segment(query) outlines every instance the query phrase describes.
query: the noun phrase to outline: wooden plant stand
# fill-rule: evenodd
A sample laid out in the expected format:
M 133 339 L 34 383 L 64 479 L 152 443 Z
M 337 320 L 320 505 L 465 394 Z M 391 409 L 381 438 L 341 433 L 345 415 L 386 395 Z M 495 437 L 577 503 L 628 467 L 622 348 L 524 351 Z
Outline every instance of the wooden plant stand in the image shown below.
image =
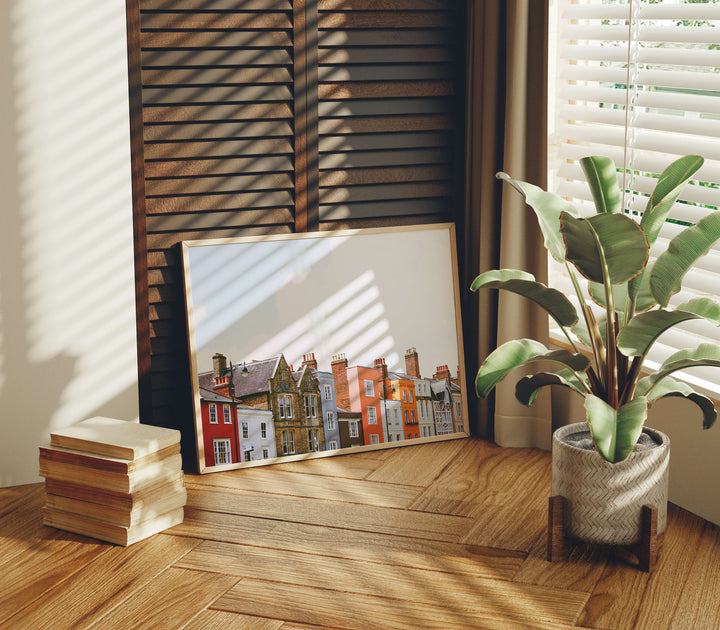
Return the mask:
M 650 505 L 643 505 L 641 516 L 641 539 L 638 543 L 624 547 L 638 557 L 638 568 L 645 572 L 650 572 L 654 567 L 657 561 L 658 552 L 657 517 L 657 507 Z M 548 507 L 548 521 L 547 560 L 551 562 L 565 559 L 567 551 L 567 544 L 571 539 L 565 535 L 564 526 L 567 501 L 563 496 L 550 496 Z

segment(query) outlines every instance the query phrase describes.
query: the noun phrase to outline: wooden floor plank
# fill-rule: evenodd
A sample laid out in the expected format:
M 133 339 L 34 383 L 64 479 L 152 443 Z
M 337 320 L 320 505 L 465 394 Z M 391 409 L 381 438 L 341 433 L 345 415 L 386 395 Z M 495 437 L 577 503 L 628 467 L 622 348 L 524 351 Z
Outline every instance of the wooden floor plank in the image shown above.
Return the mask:
M 609 548 L 596 545 L 579 544 L 569 544 L 568 555 L 565 561 L 559 562 L 549 562 L 546 557 L 547 553 L 547 542 L 545 536 L 540 536 L 516 575 L 514 579 L 521 582 L 550 586 L 555 588 L 577 590 L 591 593 L 595 588 L 603 573 L 610 554 Z
M 73 575 L 44 594 L 8 620 L 4 627 L 25 630 L 29 628 L 87 628 L 125 600 L 142 589 L 158 574 L 170 566 L 200 542 L 196 540 L 160 534 L 128 547 L 113 547 L 87 565 L 86 569 Z
M 329 477 L 313 474 L 294 473 L 278 470 L 274 466 L 219 473 L 200 478 L 196 476 L 186 476 L 186 487 L 217 487 L 264 493 L 356 503 L 384 507 L 405 508 L 417 496 L 418 490 L 416 486 L 372 482 L 372 481 L 334 477 Z
M 19 560 L 5 564 L 2 570 L 2 587 L 0 591 L 0 624 L 70 576 L 84 569 L 89 563 L 110 549 L 109 545 L 80 536 L 47 528 L 47 535 L 26 549 Z
M 334 558 L 315 553 L 300 553 L 206 541 L 181 559 L 177 566 L 198 571 L 217 571 L 238 577 L 291 584 L 301 587 L 341 591 L 345 594 L 375 595 L 378 591 L 378 584 L 382 584 L 382 596 L 405 602 L 433 602 L 453 610 L 469 605 L 482 617 L 504 617 L 509 606 L 513 607 L 513 618 L 542 618 L 571 624 L 579 615 L 587 599 L 587 593 L 566 591 L 560 592 L 552 588 L 523 584 L 492 578 L 470 576 L 434 570 L 408 568 L 395 565 L 390 558 L 374 562 Z
M 680 604 L 682 596 L 695 569 L 695 560 L 698 556 L 701 545 L 703 530 L 703 520 L 678 507 L 669 505 L 668 524 L 657 564 L 650 576 L 643 600 L 639 607 L 633 630 L 675 630 L 676 626 L 672 621 Z M 716 617 L 714 622 L 720 625 L 720 618 Z
M 433 458 L 427 458 L 427 445 L 407 446 L 392 450 L 383 464 L 367 476 L 367 480 L 389 483 L 426 487 L 441 473 L 443 469 L 457 454 L 462 448 L 467 439 L 457 439 L 432 444 Z
M 510 600 L 497 601 L 498 616 L 484 617 L 478 607 L 488 604 L 476 596 L 456 607 L 448 605 L 453 595 L 440 586 L 432 599 L 422 602 L 397 600 L 378 595 L 367 595 L 298 585 L 281 584 L 244 578 L 239 584 L 224 595 L 213 605 L 214 609 L 267 615 L 297 623 L 315 623 L 352 630 L 418 630 L 422 629 L 465 630 L 469 628 L 485 629 L 526 630 L 541 628 L 566 629 L 575 626 L 558 621 L 557 612 L 544 608 L 535 611 L 521 610 L 520 605 Z M 514 613 L 522 615 L 524 619 L 515 619 Z M 529 613 L 535 612 L 534 618 L 527 619 Z M 381 586 L 376 591 L 383 592 Z
M 0 526 L 1 528 L 2 518 L 9 514 L 19 511 L 25 506 L 44 500 L 44 483 L 36 483 L 4 488 L 0 488 Z
M 707 523 L 703 532 L 688 579 L 679 595 L 678 605 L 668 626 L 674 630 L 695 630 L 699 628 L 710 628 L 720 625 L 720 597 L 718 597 L 718 585 L 720 585 L 720 527 Z
M 205 610 L 183 627 L 182 630 L 277 630 L 287 627 L 282 621 L 217 610 Z
M 381 466 L 396 449 L 374 451 L 304 460 L 273 465 L 273 470 L 288 472 L 299 472 L 305 474 L 312 474 L 333 477 L 356 479 L 361 479 L 365 478 Z
M 536 449 L 505 449 L 481 440 L 464 440 L 461 449 L 433 483 L 410 505 L 411 509 L 477 517 L 492 508 L 520 504 L 532 509 L 545 509 L 550 491 L 550 453 Z M 516 471 L 517 476 L 507 476 L 508 467 Z M 522 478 L 523 482 L 518 484 L 518 478 Z
M 547 515 L 546 510 L 537 509 L 520 503 L 503 505 L 488 504 L 485 510 L 475 520 L 475 525 L 460 541 L 461 543 L 493 547 L 527 553 L 546 535 Z M 520 505 L 524 506 L 518 509 Z
M 611 630 L 634 630 L 638 628 L 667 628 L 677 605 L 677 599 L 686 581 L 702 532 L 698 525 L 700 519 L 681 509 L 669 505 L 668 516 L 668 525 L 662 541 L 658 563 L 651 574 L 640 571 L 634 566 L 623 561 L 621 557 L 608 562 L 599 581 L 592 592 L 585 611 L 581 617 L 581 622 L 589 627 Z
M 524 555 L 495 549 L 370 532 L 365 532 L 244 517 L 228 514 L 208 512 L 189 507 L 183 524 L 173 528 L 170 532 L 185 536 L 192 536 L 204 539 L 306 553 L 320 553 L 328 557 L 362 560 L 372 562 L 390 560 L 394 565 L 414 568 L 440 570 L 459 574 L 512 579 L 524 561 Z
M 27 494 L 24 500 L 17 496 L 6 492 L 5 497 L 11 496 L 7 503 L 11 506 L 0 520 L 0 574 L 4 566 L 14 563 L 18 557 L 24 554 L 43 537 L 44 532 L 52 531 L 44 527 L 43 522 L 42 507 L 45 501 L 44 484 L 36 484 L 32 486 L 20 486 Z
M 110 628 L 114 630 L 135 630 L 139 628 L 151 628 L 155 630 L 175 630 L 191 620 L 221 595 L 238 582 L 238 578 L 216 573 L 201 573 L 170 567 L 155 578 L 89 627 L 98 630 L 104 630 Z
M 188 492 L 188 503 L 200 509 L 249 516 L 282 520 L 292 522 L 378 533 L 393 534 L 428 539 L 454 542 L 467 533 L 473 524 L 469 518 L 419 512 L 409 512 L 405 510 L 323 500 L 245 492 L 236 490 L 231 491 L 207 487 L 189 487 Z

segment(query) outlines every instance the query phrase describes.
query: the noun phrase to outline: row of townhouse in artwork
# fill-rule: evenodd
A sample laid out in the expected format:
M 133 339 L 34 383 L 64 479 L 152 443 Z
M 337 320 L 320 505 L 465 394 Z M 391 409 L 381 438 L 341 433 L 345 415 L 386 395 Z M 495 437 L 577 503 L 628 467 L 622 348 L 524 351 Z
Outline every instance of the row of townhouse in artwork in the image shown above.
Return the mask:
M 213 370 L 199 374 L 200 405 L 205 462 L 208 466 L 261 460 L 297 454 L 340 449 L 447 434 L 463 430 L 461 392 L 457 378 L 452 379 L 447 366 L 439 366 L 432 379 L 420 377 L 417 351 L 413 348 L 406 352 L 406 373 L 389 372 L 384 359 L 377 359 L 374 366 L 349 366 L 343 354 L 333 357 L 331 372 L 320 371 L 314 353 L 305 355 L 300 370 L 294 370 L 281 355 L 268 359 L 233 365 L 224 354 L 216 353 L 213 358 Z

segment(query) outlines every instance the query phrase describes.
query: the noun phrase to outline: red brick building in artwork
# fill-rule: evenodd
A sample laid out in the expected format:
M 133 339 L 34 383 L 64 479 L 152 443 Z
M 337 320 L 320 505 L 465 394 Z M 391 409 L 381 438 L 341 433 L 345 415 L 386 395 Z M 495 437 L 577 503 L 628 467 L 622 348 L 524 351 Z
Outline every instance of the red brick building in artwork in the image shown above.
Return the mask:
M 201 387 L 200 392 L 200 402 L 204 453 L 206 465 L 219 465 L 232 463 L 238 461 L 238 446 L 236 404 L 232 398 Z

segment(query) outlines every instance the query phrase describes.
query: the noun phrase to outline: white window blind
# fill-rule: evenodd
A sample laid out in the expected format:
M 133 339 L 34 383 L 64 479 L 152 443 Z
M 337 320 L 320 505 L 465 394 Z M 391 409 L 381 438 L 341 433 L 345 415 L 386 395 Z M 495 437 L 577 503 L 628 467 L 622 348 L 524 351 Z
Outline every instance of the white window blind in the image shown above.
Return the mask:
M 616 162 L 625 212 L 639 220 L 660 172 L 676 158 L 694 153 L 705 157 L 705 164 L 682 193 L 651 252 L 651 260 L 665 249 L 670 239 L 686 225 L 695 223 L 706 213 L 720 209 L 720 0 L 695 1 L 633 0 L 556 0 L 551 6 L 550 68 L 550 158 L 549 189 L 569 199 L 583 215 L 594 212 L 591 195 L 577 159 L 590 155 L 607 155 Z M 720 301 L 720 245 L 716 247 L 685 276 L 682 291 L 670 301 L 674 305 L 697 296 L 708 296 Z M 720 343 L 720 329 L 700 321 L 669 329 L 655 345 L 649 363 L 658 363 L 677 350 L 692 347 L 709 340 Z M 688 381 L 720 393 L 719 370 L 705 369 L 686 375 Z M 551 262 L 551 284 L 571 296 L 575 293 L 562 267 Z

